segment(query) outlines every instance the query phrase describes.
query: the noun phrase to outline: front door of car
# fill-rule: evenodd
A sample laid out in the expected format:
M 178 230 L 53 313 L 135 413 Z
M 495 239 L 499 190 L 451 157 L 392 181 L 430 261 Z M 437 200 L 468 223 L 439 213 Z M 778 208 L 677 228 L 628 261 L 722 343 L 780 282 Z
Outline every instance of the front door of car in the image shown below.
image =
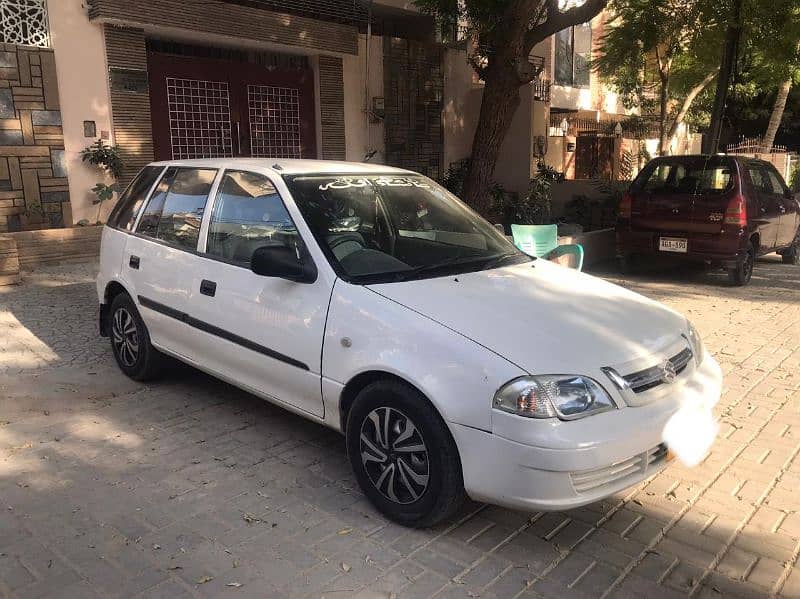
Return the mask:
M 203 338 L 201 362 L 215 373 L 242 386 L 319 417 L 323 416 L 320 382 L 321 354 L 327 308 L 332 289 L 322 278 L 308 284 L 257 275 L 250 270 L 251 255 L 257 248 L 270 245 L 295 246 L 301 242 L 296 227 L 272 181 L 266 175 L 238 170 L 228 170 L 223 173 L 213 203 L 206 240 L 201 241 L 201 251 L 191 272 L 190 295 L 191 313 Z
M 780 215 L 776 246 L 780 248 L 789 246 L 794 240 L 798 230 L 798 206 L 796 201 L 780 175 L 772 164 L 766 164 L 765 169 L 775 193 L 776 202 L 779 204 Z
M 774 249 L 777 243 L 782 205 L 780 199 L 774 192 L 770 178 L 766 170 L 762 164 L 753 162 L 748 165 L 748 172 L 752 188 L 756 196 L 757 213 L 751 217 L 757 223 L 760 242 L 759 253 L 765 253 Z
M 152 342 L 158 347 L 193 361 L 195 357 L 194 332 L 184 319 L 190 308 L 191 276 L 203 214 L 210 189 L 217 173 L 217 169 L 168 167 L 162 175 L 140 217 L 134 233 L 127 238 L 123 265 L 126 280 L 148 328 Z

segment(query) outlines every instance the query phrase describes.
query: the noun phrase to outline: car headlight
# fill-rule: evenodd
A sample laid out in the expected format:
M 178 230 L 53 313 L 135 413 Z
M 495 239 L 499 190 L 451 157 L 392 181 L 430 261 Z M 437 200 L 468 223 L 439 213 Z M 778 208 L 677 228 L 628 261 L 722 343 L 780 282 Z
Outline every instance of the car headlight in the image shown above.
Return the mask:
M 568 420 L 579 418 L 616 408 L 615 404 L 602 387 L 593 379 L 578 375 L 538 375 L 518 378 L 506 384 L 495 394 L 493 405 L 496 409 L 531 418 L 558 418 Z
M 688 331 L 688 340 L 697 366 L 699 367 L 703 360 L 705 352 L 701 337 L 693 324 L 687 319 Z

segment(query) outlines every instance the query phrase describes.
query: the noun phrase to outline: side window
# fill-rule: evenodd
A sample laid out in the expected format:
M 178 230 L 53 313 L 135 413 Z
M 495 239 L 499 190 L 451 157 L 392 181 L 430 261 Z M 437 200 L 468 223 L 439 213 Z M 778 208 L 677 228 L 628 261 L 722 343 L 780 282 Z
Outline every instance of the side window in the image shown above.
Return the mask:
M 279 194 L 269 179 L 263 175 L 244 171 L 226 171 L 220 184 L 210 222 L 206 253 L 248 268 L 255 249 L 268 245 L 294 245 L 297 241 L 297 232 L 294 224 L 285 207 Z
M 157 234 L 158 225 L 162 212 L 166 195 L 177 173 L 177 168 L 170 166 L 166 171 L 152 194 L 148 203 L 145 208 L 137 228 L 137 232 L 147 236 L 155 238 Z
M 772 164 L 771 164 L 764 167 L 765 177 L 769 178 L 773 192 L 778 195 L 784 195 L 787 189 L 778 173 Z
M 157 166 L 148 166 L 141 170 L 124 192 L 117 203 L 109 217 L 108 225 L 131 231 L 147 194 L 164 168 Z
M 748 170 L 753 187 L 760 192 L 771 193 L 771 187 L 767 181 L 765 181 L 765 177 L 761 168 L 755 165 L 749 165 Z
M 202 169 L 170 167 L 165 173 L 152 195 L 140 221 L 137 232 L 186 249 L 196 249 L 202 217 L 209 192 L 217 171 L 213 169 Z

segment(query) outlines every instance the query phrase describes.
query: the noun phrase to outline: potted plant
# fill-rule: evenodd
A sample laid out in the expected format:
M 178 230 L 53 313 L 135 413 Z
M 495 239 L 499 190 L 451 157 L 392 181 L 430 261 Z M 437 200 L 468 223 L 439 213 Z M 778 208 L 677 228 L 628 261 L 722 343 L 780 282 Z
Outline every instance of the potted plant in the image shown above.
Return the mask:
M 82 161 L 96 166 L 113 178 L 114 182 L 109 185 L 103 182 L 99 182 L 90 190 L 97 196 L 93 202 L 98 208 L 96 222 L 100 225 L 100 216 L 103 202 L 111 199 L 118 190 L 117 181 L 122 173 L 123 165 L 118 146 L 112 146 L 105 143 L 102 139 L 98 140 L 81 151 Z

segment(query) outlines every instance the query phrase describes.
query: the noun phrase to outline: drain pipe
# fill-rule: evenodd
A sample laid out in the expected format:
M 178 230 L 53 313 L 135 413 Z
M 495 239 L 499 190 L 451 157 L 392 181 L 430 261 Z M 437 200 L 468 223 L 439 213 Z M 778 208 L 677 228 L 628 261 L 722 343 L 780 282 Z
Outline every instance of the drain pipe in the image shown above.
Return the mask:
M 367 12 L 367 26 L 365 50 L 365 71 L 364 94 L 364 105 L 365 125 L 366 143 L 364 160 L 367 161 L 375 154 L 371 152 L 370 109 L 369 111 L 370 57 L 370 51 L 372 31 L 371 25 L 373 0 L 369 0 Z

